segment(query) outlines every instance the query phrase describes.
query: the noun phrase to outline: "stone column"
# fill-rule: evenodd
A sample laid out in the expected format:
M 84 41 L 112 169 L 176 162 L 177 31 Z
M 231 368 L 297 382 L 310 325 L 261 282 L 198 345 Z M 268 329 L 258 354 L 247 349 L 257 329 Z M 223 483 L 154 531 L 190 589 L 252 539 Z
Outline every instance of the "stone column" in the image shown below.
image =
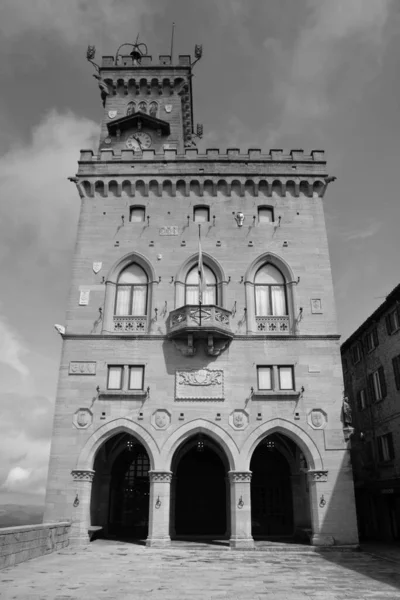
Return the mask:
M 312 528 L 312 533 L 311 544 L 317 546 L 329 546 L 334 545 L 334 538 L 330 535 L 324 534 L 323 529 L 325 514 L 326 500 L 323 492 L 326 491 L 326 484 L 328 480 L 328 470 L 309 470 L 308 472 L 310 495 L 310 505 Z
M 72 521 L 69 539 L 69 545 L 74 546 L 79 546 L 89 544 L 89 538 L 88 529 L 90 525 L 90 508 L 92 484 L 95 472 L 94 470 L 89 469 L 87 470 L 75 470 L 71 471 L 74 483 L 74 495 L 72 513 Z
M 172 476 L 172 471 L 149 471 L 150 483 L 149 527 L 146 543 L 147 546 L 153 546 L 164 547 L 170 544 L 170 535 L 169 531 L 170 521 L 170 492 Z
M 239 472 L 241 471 L 228 471 L 230 483 L 230 503 L 231 525 L 231 533 L 230 544 L 231 548 L 254 548 L 254 543 L 251 531 L 251 499 L 250 486 L 252 473 L 249 471 Z

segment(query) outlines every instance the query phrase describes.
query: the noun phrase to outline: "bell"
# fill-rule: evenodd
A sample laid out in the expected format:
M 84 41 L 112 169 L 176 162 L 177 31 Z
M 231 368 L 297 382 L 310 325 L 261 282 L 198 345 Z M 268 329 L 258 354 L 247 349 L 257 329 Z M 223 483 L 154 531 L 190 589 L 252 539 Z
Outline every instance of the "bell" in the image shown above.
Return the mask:
M 140 51 L 136 48 L 134 48 L 132 52 L 129 54 L 132 56 L 134 65 L 137 65 L 141 63 L 141 59 L 142 55 Z

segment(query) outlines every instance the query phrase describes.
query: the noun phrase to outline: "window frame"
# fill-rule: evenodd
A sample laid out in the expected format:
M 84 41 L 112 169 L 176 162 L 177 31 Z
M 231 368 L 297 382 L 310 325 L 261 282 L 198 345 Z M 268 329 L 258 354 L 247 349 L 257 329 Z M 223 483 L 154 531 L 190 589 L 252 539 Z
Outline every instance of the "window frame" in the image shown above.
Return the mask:
M 357 397 L 358 402 L 357 403 L 359 411 L 364 411 L 367 407 L 367 395 L 366 390 L 367 389 L 363 388 L 359 390 Z
M 148 311 L 149 289 L 149 279 L 148 274 L 144 268 L 140 264 L 133 262 L 120 271 L 115 288 L 116 287 L 114 306 L 114 313 L 113 313 L 115 317 L 147 317 Z M 147 278 L 147 284 L 123 284 L 118 283 L 119 279 L 121 275 L 131 264 L 135 264 L 142 269 L 145 274 Z M 132 313 L 134 287 L 142 287 L 146 286 L 146 292 L 144 305 L 145 307 L 145 314 L 141 315 Z M 130 288 L 129 293 L 129 307 L 130 312 L 126 314 L 118 315 L 116 312 L 118 300 L 118 292 L 120 287 Z
M 400 354 L 392 358 L 392 364 L 395 382 L 396 389 L 400 391 Z
M 400 305 L 399 305 L 388 313 L 385 318 L 386 322 L 386 326 L 388 335 L 392 335 L 398 331 L 400 330 Z
M 294 369 L 293 365 L 277 365 L 278 375 L 279 391 L 293 391 L 295 390 L 295 386 Z M 282 388 L 281 371 L 283 369 L 290 369 L 291 375 L 291 379 L 292 387 L 290 388 Z
M 369 331 L 365 336 L 364 341 L 365 348 L 367 353 L 370 353 L 379 346 L 379 340 L 378 336 L 377 327 L 375 327 Z
M 215 284 L 206 284 L 206 288 L 215 288 L 215 302 L 214 306 L 219 306 L 219 294 L 220 296 L 219 283 L 218 278 L 214 270 L 207 264 L 203 262 L 203 265 L 209 269 L 213 275 L 215 279 Z M 187 279 L 189 275 L 193 270 L 198 269 L 198 261 L 188 270 L 185 277 L 184 290 L 184 305 L 188 305 L 187 298 L 187 292 L 188 288 L 199 288 L 199 284 L 187 284 Z
M 127 385 L 127 391 L 143 391 L 144 389 L 145 373 L 145 365 L 135 364 L 131 364 L 127 365 L 128 370 Z M 141 388 L 131 387 L 131 373 L 132 369 L 141 369 Z
M 258 391 L 273 391 L 275 387 L 274 384 L 274 367 L 271 365 L 257 365 L 257 387 Z M 260 377 L 259 375 L 261 370 L 269 370 L 271 386 L 269 388 L 261 387 L 260 386 Z
M 261 225 L 266 225 L 270 223 L 271 224 L 275 222 L 274 207 L 269 205 L 259 205 L 257 208 L 257 212 L 258 224 Z M 271 212 L 272 217 L 271 221 L 260 221 L 260 212 L 264 210 L 267 210 Z
M 146 207 L 143 205 L 130 205 L 129 210 L 129 222 L 132 223 L 136 224 L 137 223 L 144 223 L 146 219 Z M 139 210 L 143 211 L 143 220 L 139 221 L 132 221 L 132 214 L 134 210 Z
M 371 397 L 373 402 L 379 402 L 383 400 L 387 395 L 387 388 L 385 375 L 383 366 L 381 366 L 377 369 L 376 369 L 368 375 L 368 380 Z
M 257 270 L 254 277 L 254 291 L 255 313 L 255 317 L 281 317 L 289 317 L 289 309 L 286 278 L 282 272 L 277 266 L 272 263 L 267 261 L 260 266 Z M 267 265 L 270 265 L 276 269 L 281 275 L 284 281 L 284 284 L 272 284 L 256 283 L 257 275 L 262 268 Z M 273 313 L 272 290 L 273 286 L 275 288 L 283 288 L 284 292 L 285 306 L 285 315 L 276 315 Z M 257 288 L 265 288 L 268 295 L 268 304 L 271 310 L 271 314 L 258 314 L 257 307 L 258 309 L 257 296 Z
M 106 389 L 109 391 L 119 391 L 123 390 L 124 386 L 124 365 L 107 364 L 107 384 Z M 112 369 L 118 369 L 120 372 L 120 387 L 110 387 L 110 374 Z
M 395 456 L 394 446 L 393 439 L 393 435 L 391 431 L 387 433 L 382 435 L 377 436 L 378 456 L 380 462 L 384 462 L 386 463 L 394 460 Z
M 193 222 L 201 224 L 202 223 L 209 223 L 210 221 L 210 207 L 207 205 L 196 205 L 194 206 L 193 207 L 193 217 L 192 215 Z M 197 221 L 196 218 L 196 211 L 200 210 L 205 210 L 207 213 L 207 219 L 204 221 Z
M 257 385 L 256 392 L 260 394 L 260 395 L 269 393 L 276 394 L 287 393 L 292 394 L 296 392 L 295 370 L 295 365 L 283 364 L 275 365 L 262 364 L 256 365 L 257 373 Z M 259 385 L 260 380 L 259 375 L 261 369 L 270 369 L 271 383 L 271 388 L 260 388 Z M 292 388 L 282 388 L 280 369 L 291 369 Z
M 352 348 L 351 350 L 352 358 L 353 365 L 356 365 L 361 362 L 362 355 L 360 342 L 357 342 Z

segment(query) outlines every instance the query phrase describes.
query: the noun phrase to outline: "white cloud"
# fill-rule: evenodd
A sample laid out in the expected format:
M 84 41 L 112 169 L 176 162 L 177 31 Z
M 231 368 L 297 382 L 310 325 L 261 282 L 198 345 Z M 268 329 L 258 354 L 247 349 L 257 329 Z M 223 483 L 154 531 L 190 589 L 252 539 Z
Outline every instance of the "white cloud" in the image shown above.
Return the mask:
M 27 480 L 28 480 L 32 473 L 32 469 L 25 469 L 21 467 L 17 466 L 17 467 L 12 468 L 9 472 L 5 482 L 3 488 L 8 491 L 14 491 L 20 487 L 26 485 Z
M 16 331 L 14 331 L 7 321 L 4 316 L 0 315 L 0 363 L 8 366 L 14 369 L 24 377 L 25 377 L 29 374 L 29 370 L 24 361 L 24 356 L 29 352 L 25 344 Z
M 90 43 L 91 39 L 106 39 L 114 41 L 131 41 L 139 31 L 140 27 L 139 23 L 142 16 L 152 11 L 148 1 L 142 0 L 83 0 L 2 0 L 0 8 L 0 30 L 4 37 L 11 38 L 32 31 L 37 32 L 43 35 L 50 34 L 60 36 L 60 39 L 69 44 L 81 43 L 86 44 Z
M 371 222 L 367 225 L 365 227 L 348 231 L 343 233 L 343 235 L 347 241 L 355 241 L 367 239 L 374 236 L 377 232 L 381 229 L 382 223 L 378 221 L 374 221 L 376 222 Z
M 386 30 L 389 20 L 393 0 L 307 0 L 308 16 L 304 25 L 290 50 L 284 49 L 278 41 L 268 38 L 264 44 L 269 53 L 274 53 L 275 65 L 273 78 L 275 99 L 282 105 L 281 124 L 275 136 L 299 131 L 312 121 L 321 120 L 329 114 L 336 91 L 332 86 L 338 76 L 344 77 L 349 71 L 352 75 L 345 80 L 348 93 L 350 88 L 359 85 L 374 76 L 387 41 Z

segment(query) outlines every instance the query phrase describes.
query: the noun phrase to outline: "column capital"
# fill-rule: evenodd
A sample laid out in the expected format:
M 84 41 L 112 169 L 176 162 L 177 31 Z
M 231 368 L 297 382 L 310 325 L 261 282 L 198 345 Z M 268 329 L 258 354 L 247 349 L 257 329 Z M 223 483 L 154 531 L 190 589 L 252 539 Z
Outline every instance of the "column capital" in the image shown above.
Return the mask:
M 74 481 L 91 482 L 92 482 L 95 474 L 94 470 L 89 469 L 87 470 L 72 470 L 71 473 L 72 476 Z
M 172 471 L 149 471 L 150 482 L 154 483 L 155 482 L 170 483 L 172 479 Z
M 309 470 L 308 473 L 308 477 L 311 482 L 327 482 L 328 480 L 328 470 Z
M 250 471 L 229 471 L 228 474 L 229 478 L 232 483 L 238 483 L 240 482 L 245 483 L 249 483 L 251 482 L 252 472 Z

